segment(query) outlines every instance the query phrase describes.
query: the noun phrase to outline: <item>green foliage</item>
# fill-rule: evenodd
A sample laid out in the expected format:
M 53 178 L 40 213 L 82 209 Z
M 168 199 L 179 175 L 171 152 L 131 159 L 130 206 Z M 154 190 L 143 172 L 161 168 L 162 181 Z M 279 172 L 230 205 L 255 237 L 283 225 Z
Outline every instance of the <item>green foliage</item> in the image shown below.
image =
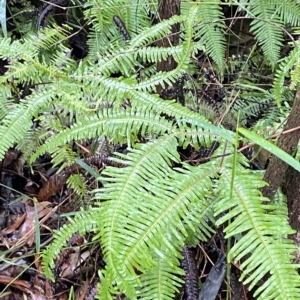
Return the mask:
M 265 184 L 257 173 L 247 169 L 248 162 L 242 154 L 235 154 L 237 145 L 234 132 L 213 124 L 203 116 L 171 100 L 163 100 L 154 93 L 157 85 L 171 85 L 183 75 L 192 76 L 195 69 L 192 56 L 201 50 L 211 57 L 222 72 L 225 54 L 224 17 L 218 1 L 181 1 L 181 14 L 152 26 L 149 12 L 156 14 L 152 1 L 98 0 L 86 0 L 82 8 L 91 28 L 88 40 L 89 55 L 78 63 L 68 56 L 69 50 L 66 42 L 71 29 L 66 27 L 46 28 L 21 40 L 1 39 L 0 44 L 0 59 L 10 58 L 9 68 L 0 79 L 0 141 L 0 158 L 10 147 L 17 146 L 32 164 L 41 154 L 50 153 L 54 164 L 64 167 L 76 161 L 76 154 L 70 146 L 73 141 L 107 138 L 111 144 L 127 144 L 127 155 L 117 153 L 113 159 L 127 166 L 121 171 L 115 167 L 107 167 L 99 178 L 105 186 L 94 191 L 97 206 L 80 212 L 56 233 L 53 243 L 43 252 L 43 268 L 46 276 L 54 280 L 51 270 L 54 266 L 54 261 L 73 233 L 96 232 L 95 240 L 101 244 L 106 264 L 105 269 L 99 271 L 101 282 L 98 295 L 100 299 L 112 299 L 121 292 L 131 299 L 173 299 L 181 285 L 183 272 L 179 267 L 182 246 L 187 243 L 195 244 L 210 239 L 217 227 L 223 226 L 227 238 L 234 237 L 236 242 L 228 255 L 228 260 L 241 261 L 242 279 L 252 289 L 264 277 L 269 278 L 254 292 L 258 299 L 298 299 L 300 294 L 299 277 L 296 271 L 297 266 L 291 263 L 295 247 L 287 237 L 292 231 L 288 224 L 287 211 L 278 209 L 275 204 L 262 197 L 259 190 Z M 282 37 L 281 27 L 289 22 L 294 26 L 298 24 L 300 7 L 289 0 L 279 5 L 277 1 L 250 1 L 250 7 L 243 7 L 244 1 L 238 4 L 249 16 L 254 17 L 251 28 L 273 68 L 278 61 Z M 178 149 L 209 147 L 217 140 L 220 146 L 214 153 L 215 159 L 193 166 L 181 161 Z M 157 40 L 171 33 L 171 25 L 181 23 L 180 43 L 174 47 L 158 48 L 154 44 Z M 177 68 L 169 72 L 156 72 L 155 64 L 171 54 L 177 62 Z M 232 112 L 236 116 L 243 113 L 242 118 L 257 114 L 258 106 L 246 107 L 240 98 Z M 295 64 L 296 50 L 282 64 L 277 76 L 280 88 L 286 72 Z M 69 185 L 79 193 L 85 193 L 84 177 L 74 174 L 69 180 Z M 125 41 L 112 19 L 115 15 L 121 17 L 132 39 Z M 256 89 L 254 93 L 243 96 L 270 104 L 274 96 Z M 28 85 L 30 92 L 22 99 L 13 101 L 18 84 Z M 142 137 L 148 137 L 148 143 L 142 143 Z M 138 77 L 137 66 L 141 69 Z
M 228 209 L 229 213 L 219 219 L 215 224 L 218 226 L 230 220 L 234 220 L 225 228 L 226 238 L 234 237 L 242 233 L 242 236 L 230 251 L 227 258 L 236 260 L 245 259 L 240 267 L 243 272 L 241 279 L 245 284 L 249 284 L 250 289 L 254 287 L 265 274 L 272 274 L 255 292 L 253 296 L 259 296 L 259 299 L 296 299 L 299 295 L 298 285 L 296 282 L 297 273 L 292 265 L 287 266 L 286 263 L 293 257 L 294 247 L 291 242 L 285 237 L 294 232 L 289 228 L 286 213 L 282 213 L 277 210 L 275 215 L 276 206 L 265 204 L 268 200 L 260 195 L 258 189 L 264 185 L 259 176 L 244 171 L 237 171 L 233 179 L 230 169 L 222 172 L 217 193 L 219 198 L 215 207 L 216 214 L 222 213 L 224 209 Z M 233 183 L 233 192 L 231 196 L 228 192 Z M 287 272 L 287 277 L 281 275 L 284 268 Z M 251 185 L 246 184 L 249 180 L 249 176 L 251 176 Z M 262 263 L 258 257 L 264 258 Z M 274 291 L 274 285 L 278 287 Z M 246 256 L 251 253 L 250 257 Z
M 300 6 L 292 0 L 286 0 L 279 2 L 276 0 L 267 1 L 261 0 L 250 0 L 250 3 L 244 3 L 238 4 L 247 12 L 247 16 L 254 18 L 251 24 L 250 30 L 253 32 L 265 55 L 273 67 L 277 65 L 283 40 L 284 32 L 284 26 L 299 26 L 300 14 Z

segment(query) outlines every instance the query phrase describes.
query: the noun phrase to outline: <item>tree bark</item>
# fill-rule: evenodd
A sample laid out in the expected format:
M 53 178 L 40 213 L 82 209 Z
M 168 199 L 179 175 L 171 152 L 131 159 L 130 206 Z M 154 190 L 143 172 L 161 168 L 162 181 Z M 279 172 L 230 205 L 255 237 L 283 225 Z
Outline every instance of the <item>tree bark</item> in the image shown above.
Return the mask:
M 158 12 L 160 20 L 168 19 L 175 15 L 180 15 L 180 0 L 160 0 L 159 3 Z M 172 25 L 171 35 L 169 35 L 161 39 L 157 43 L 158 47 L 168 47 L 176 45 L 179 43 L 180 25 L 179 23 Z M 169 55 L 166 60 L 159 61 L 157 64 L 157 72 L 162 71 L 167 72 L 173 70 L 177 67 L 177 64 L 173 57 L 174 56 Z M 157 92 L 159 95 L 163 91 L 163 87 L 161 85 L 157 85 Z
M 279 158 L 274 156 L 271 159 L 267 169 L 264 176 L 264 181 L 268 182 L 269 185 L 263 188 L 262 191 L 263 195 L 271 199 L 273 198 L 277 190 L 282 183 L 288 169 L 288 165 Z M 278 146 L 287 153 L 292 154 L 297 145 L 300 138 L 300 130 L 297 130 L 290 133 L 286 134 L 280 136 L 278 140 Z M 284 128 L 284 131 L 300 126 L 300 87 L 296 93 L 292 109 L 290 114 L 288 117 L 287 122 Z M 295 205 L 299 211 L 299 201 L 293 201 L 293 210 L 296 210 Z M 298 177 L 300 173 L 292 171 L 291 176 Z M 294 193 L 290 197 L 295 197 Z M 291 181 L 288 178 L 287 182 Z
M 283 192 L 286 194 L 287 198 L 288 209 L 289 217 L 289 222 L 292 228 L 296 230 L 298 232 L 300 232 L 300 223 L 299 219 L 300 215 L 300 175 L 298 171 L 293 168 L 289 166 L 286 174 L 285 181 L 283 184 Z

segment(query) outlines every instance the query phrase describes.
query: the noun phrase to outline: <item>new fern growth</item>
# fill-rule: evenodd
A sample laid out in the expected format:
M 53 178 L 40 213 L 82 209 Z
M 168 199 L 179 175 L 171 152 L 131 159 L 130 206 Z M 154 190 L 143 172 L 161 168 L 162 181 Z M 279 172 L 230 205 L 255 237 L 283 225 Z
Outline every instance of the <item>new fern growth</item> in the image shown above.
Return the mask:
M 88 41 L 89 55 L 77 63 L 68 55 L 69 51 L 66 41 L 71 29 L 67 27 L 46 28 L 21 40 L 1 39 L 0 44 L 0 57 L 10 61 L 7 72 L 0 78 L 0 119 L 0 153 L 1 159 L 10 147 L 18 147 L 32 164 L 40 155 L 47 153 L 51 155 L 55 164 L 66 166 L 74 163 L 77 157 L 70 147 L 70 142 L 107 137 L 111 144 L 127 144 L 128 154 L 115 153 L 113 160 L 127 166 L 120 172 L 117 167 L 107 167 L 99 177 L 105 183 L 103 188 L 95 190 L 96 206 L 80 212 L 56 233 L 53 242 L 42 254 L 44 273 L 54 281 L 52 270 L 55 259 L 73 233 L 96 232 L 94 239 L 100 243 L 103 250 L 106 267 L 98 272 L 101 280 L 98 295 L 100 299 L 114 299 L 114 295 L 123 292 L 129 299 L 173 299 L 180 288 L 184 272 L 180 269 L 181 250 L 185 244 L 195 245 L 212 237 L 217 227 L 224 226 L 227 239 L 234 238 L 236 242 L 228 254 L 228 261 L 241 261 L 242 281 L 251 288 L 258 287 L 255 292 L 256 299 L 300 299 L 299 276 L 296 271 L 297 266 L 291 263 L 295 247 L 287 237 L 292 231 L 289 225 L 286 210 L 280 210 L 260 193 L 259 189 L 265 185 L 260 174 L 248 169 L 247 159 L 236 151 L 238 138 L 234 132 L 213 124 L 204 117 L 171 100 L 163 100 L 154 92 L 157 85 L 165 86 L 173 83 L 186 74 L 192 76 L 196 68 L 192 57 L 199 51 L 203 51 L 212 58 L 222 74 L 225 54 L 224 17 L 218 1 L 181 1 L 181 14 L 152 26 L 150 14 L 156 11 L 151 1 L 123 0 L 86 0 L 81 8 L 91 27 Z M 293 0 L 282 2 L 253 0 L 246 7 L 244 1 L 236 3 L 252 21 L 252 31 L 273 68 L 277 62 L 283 34 L 281 28 L 284 24 L 299 25 L 300 7 Z M 178 150 L 190 146 L 197 150 L 202 146 L 211 146 L 216 140 L 220 144 L 214 153 L 215 158 L 195 166 L 182 162 Z M 156 41 L 170 33 L 172 24 L 181 23 L 180 43 L 175 47 L 156 48 Z M 169 72 L 156 73 L 155 64 L 171 54 L 177 62 L 177 68 Z M 23 100 L 12 102 L 11 97 L 16 96 L 13 87 L 19 84 L 34 86 Z M 69 184 L 76 186 L 79 193 L 85 192 L 82 175 L 70 178 Z M 114 15 L 122 20 L 131 39 L 124 39 L 114 21 Z M 270 102 L 269 93 L 262 93 L 262 103 Z M 143 136 L 151 137 L 148 143 L 140 143 Z M 259 286 L 262 277 L 267 279 Z M 122 105 L 129 99 L 130 105 Z M 277 76 L 282 81 L 282 74 Z

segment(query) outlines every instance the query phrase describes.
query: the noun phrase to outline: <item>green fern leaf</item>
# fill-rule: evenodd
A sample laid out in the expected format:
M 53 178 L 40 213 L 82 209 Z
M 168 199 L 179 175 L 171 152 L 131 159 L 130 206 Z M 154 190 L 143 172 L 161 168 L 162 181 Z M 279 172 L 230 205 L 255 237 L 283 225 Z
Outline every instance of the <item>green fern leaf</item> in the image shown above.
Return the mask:
M 280 53 L 280 49 L 282 45 L 283 37 L 282 29 L 278 26 L 283 26 L 283 22 L 279 16 L 274 13 L 274 5 L 271 0 L 268 4 L 265 0 L 252 0 L 251 3 L 252 5 L 250 10 L 253 15 L 260 19 L 254 19 L 251 23 L 251 27 L 250 29 L 255 35 L 264 52 L 265 55 L 273 67 L 275 67 L 279 58 Z
M 46 143 L 40 147 L 35 154 L 31 157 L 30 161 L 33 162 L 37 159 L 37 157 L 47 152 L 53 153 L 57 147 L 61 146 L 73 140 L 79 140 L 104 136 L 110 137 L 114 135 L 114 139 L 113 143 L 123 143 L 127 142 L 129 146 L 137 141 L 137 135 L 140 131 L 143 135 L 146 131 L 149 135 L 170 132 L 173 126 L 171 122 L 152 113 L 148 113 L 141 110 L 129 110 L 109 109 L 101 115 L 84 119 L 71 127 L 48 139 Z
M 290 53 L 280 64 L 276 72 L 274 83 L 273 82 L 274 88 L 274 94 L 276 102 L 278 106 L 281 106 L 282 98 L 282 92 L 285 78 L 290 76 L 290 73 L 293 67 L 296 63 L 299 57 L 300 53 L 299 47 L 295 47 Z M 295 76 L 293 79 L 292 83 L 296 83 L 300 82 L 300 76 Z
M 219 1 L 215 0 L 208 2 L 206 0 L 202 0 L 197 2 L 197 6 L 199 6 L 198 14 L 197 15 L 197 19 L 199 22 L 195 28 L 195 37 L 200 39 L 205 48 L 207 52 L 215 62 L 222 71 L 223 67 L 225 53 L 225 40 L 223 32 L 224 26 L 224 22 L 219 20 L 224 18 Z M 218 21 L 216 26 L 215 21 Z
M 237 171 L 233 179 L 230 171 L 222 169 L 218 192 L 219 200 L 216 204 L 215 209 L 215 216 L 229 209 L 227 214 L 219 219 L 216 224 L 217 226 L 223 224 L 231 219 L 231 224 L 225 228 L 226 238 L 235 237 L 237 242 L 230 251 L 228 259 L 234 258 L 237 261 L 244 259 L 240 266 L 243 271 L 242 278 L 245 284 L 249 284 L 249 289 L 253 288 L 266 274 L 268 278 L 264 284 L 255 291 L 254 295 L 260 299 L 266 300 L 277 299 L 297 299 L 300 293 L 299 276 L 296 271 L 297 266 L 290 263 L 296 247 L 285 237 L 293 232 L 288 224 L 287 215 L 277 210 L 276 218 L 274 215 L 274 206 L 270 204 L 263 204 L 269 200 L 260 195 L 259 188 L 265 185 L 258 175 L 256 179 L 253 173 L 251 176 L 251 182 L 249 182 L 249 172 L 243 172 Z M 233 185 L 232 197 L 230 197 L 230 193 L 231 185 Z
M 180 293 L 180 288 L 184 281 L 179 278 L 185 275 L 182 269 L 178 268 L 175 269 L 174 266 L 178 265 L 178 259 L 172 257 L 173 261 L 171 266 L 168 262 L 167 264 L 165 259 L 158 255 L 153 254 L 154 258 L 156 257 L 157 264 L 148 272 L 146 274 L 142 274 L 140 279 L 141 279 L 142 286 L 137 295 L 142 299 L 149 300 L 157 299 L 166 300 L 173 300 L 176 294 Z M 164 280 L 157 280 L 160 278 L 164 278 Z M 163 253 L 163 249 L 159 252 Z M 170 258 L 168 261 L 172 260 Z
M 53 99 L 53 94 L 54 90 L 51 88 L 45 88 L 44 92 L 35 92 L 31 95 L 25 99 L 21 101 L 21 103 L 16 109 L 9 112 L 2 121 L 0 128 L 0 140 L 2 141 L 0 147 L 0 159 L 3 159 L 5 152 L 16 143 L 20 142 L 23 138 L 27 130 L 29 130 L 32 125 L 32 117 L 37 115 L 41 108 L 46 108 Z
M 128 292 L 129 285 L 135 287 L 140 286 L 140 278 L 136 275 L 135 268 L 145 274 L 152 271 L 156 264 L 153 254 L 154 252 L 164 260 L 166 264 L 173 264 L 167 257 L 178 257 L 188 235 L 187 228 L 196 232 L 196 227 L 201 229 L 201 236 L 204 241 L 213 232 L 206 222 L 207 214 L 201 221 L 200 217 L 210 204 L 205 198 L 206 191 L 212 187 L 210 178 L 216 175 L 218 168 L 211 168 L 211 165 L 203 165 L 199 168 L 189 168 L 175 172 L 170 168 L 173 162 L 178 162 L 179 158 L 176 150 L 178 145 L 175 138 L 171 136 L 165 136 L 147 144 L 141 145 L 141 149 L 134 149 L 126 157 L 125 163 L 128 165 L 121 174 L 117 168 L 107 168 L 102 175 L 108 183 L 103 190 L 99 190 L 98 196 L 102 201 L 103 216 L 101 225 L 102 229 L 100 233 L 104 252 L 107 263 L 107 271 L 116 280 L 112 282 L 118 282 L 121 290 Z M 135 294 L 127 295 L 135 299 Z M 159 286 L 159 277 L 155 284 Z M 123 264 L 116 264 L 120 259 Z M 159 249 L 164 249 L 165 254 Z M 176 290 L 170 290 L 173 294 Z M 135 211 L 134 215 L 130 211 Z
M 96 221 L 98 219 L 97 215 L 98 211 L 90 208 L 89 211 L 82 211 L 77 213 L 73 219 L 69 218 L 69 224 L 64 226 L 59 230 L 55 231 L 54 240 L 52 244 L 43 252 L 42 257 L 42 265 L 45 275 L 53 281 L 54 281 L 54 277 L 50 269 L 54 267 L 54 260 L 59 254 L 62 250 L 64 246 L 74 233 L 79 232 L 79 234 L 83 234 L 89 232 L 99 229 L 98 225 Z

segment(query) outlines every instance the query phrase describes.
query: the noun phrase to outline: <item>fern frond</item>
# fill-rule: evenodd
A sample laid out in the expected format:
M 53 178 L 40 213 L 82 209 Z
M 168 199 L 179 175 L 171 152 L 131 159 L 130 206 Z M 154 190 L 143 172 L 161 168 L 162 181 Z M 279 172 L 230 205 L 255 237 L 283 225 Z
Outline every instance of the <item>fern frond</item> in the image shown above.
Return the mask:
M 279 15 L 286 25 L 289 25 L 295 27 L 295 26 L 299 26 L 300 22 L 300 9 L 298 3 L 292 0 L 286 0 L 279 2 L 275 0 L 274 2 L 275 8 L 276 6 L 275 13 Z
M 52 154 L 52 159 L 53 167 L 57 167 L 59 164 L 60 166 L 58 170 L 57 173 L 61 172 L 63 169 L 75 163 L 76 155 L 72 150 L 70 146 L 68 145 L 63 145 L 62 147 L 58 147 Z
M 149 43 L 159 39 L 170 34 L 172 25 L 182 22 L 186 20 L 187 16 L 180 16 L 176 15 L 171 18 L 166 20 L 162 21 L 157 24 L 153 25 L 150 27 L 143 30 L 143 33 L 138 35 L 131 40 L 130 45 L 133 48 L 137 48 L 139 47 L 148 45 Z
M 22 140 L 27 130 L 29 130 L 32 125 L 32 117 L 37 115 L 41 109 L 47 107 L 53 99 L 53 94 L 56 90 L 48 86 L 48 88 L 45 88 L 43 92 L 34 92 L 20 103 L 15 109 L 10 111 L 1 122 L 0 131 L 0 140 L 2 141 L 0 147 L 0 160 L 4 157 L 5 152 L 16 143 Z
M 173 300 L 176 293 L 179 293 L 183 281 L 179 277 L 185 275 L 184 271 L 180 268 L 174 268 L 174 266 L 178 266 L 178 258 L 171 258 L 167 260 L 168 261 L 172 261 L 172 265 L 168 264 L 165 259 L 160 256 L 156 254 L 152 254 L 154 258 L 157 263 L 150 271 L 140 276 L 142 286 L 137 295 L 142 299 L 149 300 L 157 299 L 166 300 Z M 164 249 L 161 249 L 160 252 L 164 253 Z
M 218 192 L 219 200 L 216 204 L 215 209 L 215 216 L 227 210 L 227 214 L 219 219 L 216 224 L 217 226 L 223 224 L 231 219 L 231 224 L 225 228 L 226 238 L 235 237 L 237 241 L 230 251 L 228 259 L 234 258 L 236 262 L 244 258 L 244 260 L 239 267 L 244 271 L 241 278 L 245 284 L 249 284 L 249 289 L 253 288 L 266 274 L 268 277 L 264 284 L 257 289 L 254 294 L 257 298 L 266 300 L 270 299 L 297 299 L 300 291 L 299 276 L 296 271 L 297 266 L 290 263 L 296 247 L 287 239 L 287 235 L 293 233 L 288 224 L 287 215 L 277 210 L 275 218 L 274 213 L 274 206 L 270 204 L 263 204 L 269 200 L 261 196 L 259 190 L 265 184 L 260 178 L 260 176 L 255 177 L 253 173 L 251 175 L 251 184 L 249 181 L 250 172 L 242 171 L 237 171 L 233 179 L 231 171 L 222 169 Z M 232 197 L 230 197 L 230 190 L 233 183 Z M 263 260 L 259 259 L 263 256 Z
M 300 82 L 300 62 L 299 55 L 294 65 L 294 67 L 292 71 L 291 72 L 291 80 L 290 89 L 294 90 L 299 84 Z
M 7 59 L 5 58 L 9 57 L 14 60 L 21 59 L 25 59 L 29 58 L 33 59 L 37 58 L 38 52 L 37 46 L 27 39 L 25 41 L 21 41 L 15 40 L 12 42 L 10 38 L 7 39 L 1 39 L 0 42 L 0 58 Z
M 141 283 L 135 272 L 135 268 L 145 274 L 152 270 L 156 264 L 152 252 L 156 253 L 169 264 L 168 257 L 172 253 L 173 257 L 180 257 L 180 252 L 187 236 L 187 227 L 195 232 L 196 221 L 200 224 L 203 239 L 207 239 L 211 235 L 212 229 L 207 225 L 206 215 L 202 221 L 198 218 L 209 204 L 205 197 L 206 191 L 212 188 L 210 176 L 216 176 L 217 168 L 211 168 L 211 164 L 201 165 L 201 168 L 189 168 L 175 172 L 171 168 L 172 162 L 178 162 L 177 142 L 173 136 L 164 136 L 152 142 L 144 145 L 139 149 L 134 149 L 124 158 L 127 165 L 122 174 L 116 168 L 107 168 L 103 174 L 103 179 L 110 183 L 103 190 L 99 190 L 98 198 L 103 200 L 101 206 L 104 212 L 110 211 L 110 215 L 104 213 L 101 234 L 102 243 L 107 265 L 107 270 L 119 285 L 121 290 L 128 291 L 129 287 L 136 287 Z M 124 264 L 116 264 L 120 259 Z M 156 286 L 159 284 L 159 278 L 157 278 Z M 164 249 L 166 255 L 159 250 Z M 135 298 L 134 294 L 127 296 Z M 135 213 L 130 213 L 134 209 Z
M 208 2 L 206 0 L 202 0 L 197 2 L 195 6 L 199 7 L 197 17 L 198 25 L 194 28 L 195 32 L 195 37 L 200 39 L 205 48 L 205 52 L 212 58 L 221 70 L 223 69 L 223 65 L 225 54 L 225 40 L 223 31 L 224 29 L 224 22 L 219 20 L 224 18 L 219 1 L 215 0 Z M 215 22 L 218 21 L 216 26 Z
M 124 1 L 105 1 L 101 0 L 93 1 L 90 0 L 85 2 L 84 6 L 86 8 L 84 12 L 86 16 L 90 21 L 93 26 L 92 32 L 88 41 L 89 47 L 89 51 L 88 58 L 93 59 L 96 54 L 99 53 L 105 55 L 108 45 L 111 45 L 110 49 L 117 49 L 120 47 L 125 47 L 129 43 L 124 41 L 124 37 L 120 34 L 119 30 L 112 20 L 115 16 L 119 17 L 125 25 L 131 37 L 133 37 L 151 26 L 151 21 L 147 13 L 148 9 L 148 2 L 138 3 L 138 0 Z
M 13 98 L 12 97 L 11 90 L 10 86 L 3 84 L 4 85 L 0 85 L 0 120 L 1 120 L 8 114 L 10 109 L 15 106 L 14 102 L 15 102 Z
M 143 109 L 137 110 L 130 110 L 109 109 L 98 116 L 96 116 L 84 119 L 54 136 L 47 139 L 46 143 L 39 148 L 35 154 L 31 157 L 30 161 L 33 162 L 38 156 L 48 152 L 52 153 L 58 147 L 73 140 L 82 140 L 82 139 L 99 137 L 103 136 L 114 137 L 113 143 L 128 143 L 128 146 L 137 141 L 137 135 L 140 131 L 143 136 L 146 132 L 149 134 L 158 134 L 168 132 L 170 132 L 173 126 L 171 122 L 152 113 L 146 113 Z
M 171 52 L 173 56 L 177 56 L 181 54 L 183 50 L 183 48 L 180 44 L 180 46 L 164 47 L 150 47 L 138 49 L 135 53 L 137 59 L 140 57 L 143 61 L 147 61 L 152 63 L 156 63 L 161 60 L 166 59 Z
M 263 0 L 252 0 L 251 3 L 252 5 L 250 10 L 253 15 L 260 19 L 254 19 L 251 24 L 250 30 L 254 33 L 256 38 L 261 46 L 266 57 L 269 61 L 273 68 L 275 67 L 279 58 L 280 53 L 280 49 L 282 45 L 283 38 L 283 34 L 280 26 L 283 26 L 284 24 L 282 20 L 279 16 L 274 13 L 274 3 L 271 1 L 267 2 Z
M 42 254 L 42 265 L 45 275 L 53 281 L 55 281 L 51 270 L 54 266 L 54 259 L 57 258 L 60 252 L 66 244 L 66 242 L 71 238 L 74 233 L 79 232 L 79 234 L 83 234 L 87 232 L 95 231 L 95 230 L 99 229 L 98 225 L 96 221 L 98 219 L 97 214 L 97 209 L 91 209 L 91 208 L 87 211 L 81 211 L 76 213 L 74 218 L 69 219 L 70 224 L 66 224 L 58 230 L 55 231 L 55 235 L 54 240 L 51 245 L 47 247 L 47 248 Z
M 167 85 L 171 85 L 180 77 L 187 72 L 190 66 L 190 57 L 193 48 L 193 44 L 192 40 L 194 24 L 197 18 L 197 8 L 190 9 L 189 17 L 186 21 L 185 32 L 184 40 L 182 44 L 182 49 L 181 53 L 171 53 L 177 63 L 177 65 L 175 69 L 169 72 L 159 72 L 155 74 L 148 79 L 139 83 L 138 88 L 144 91 L 155 91 L 156 87 L 160 84 L 163 88 Z
M 288 56 L 284 58 L 284 59 L 280 64 L 277 70 L 275 75 L 275 79 L 273 84 L 274 88 L 274 94 L 277 105 L 280 106 L 282 101 L 282 91 L 284 83 L 285 78 L 290 76 L 290 73 L 293 67 L 296 63 L 298 59 L 300 54 L 300 50 L 298 46 L 292 50 Z M 300 82 L 300 77 L 299 75 L 299 79 L 298 76 L 296 78 L 295 76 L 293 82 L 295 83 Z
M 209 123 L 198 119 L 188 118 L 182 118 L 177 121 L 177 123 L 179 130 L 174 130 L 174 134 L 178 139 L 180 145 L 186 148 L 187 144 L 193 141 L 196 147 L 203 143 L 208 146 L 214 137 L 219 137 L 228 141 L 234 144 L 234 133 L 228 130 L 221 128 L 215 126 Z M 190 128 L 186 126 L 189 124 Z
M 62 42 L 67 40 L 70 33 L 71 28 L 66 25 L 59 26 L 54 24 L 52 28 L 48 27 L 39 30 L 38 34 L 38 38 L 34 35 L 31 37 L 32 43 L 38 47 L 40 47 L 45 50 L 48 50 L 53 49 L 54 46 L 58 46 L 62 44 Z
M 86 192 L 86 188 L 85 179 L 82 174 L 72 174 L 68 179 L 67 181 L 68 187 L 73 188 L 77 195 L 81 195 L 84 196 Z
M 115 48 L 105 50 L 106 54 L 99 57 L 97 65 L 100 66 L 96 69 L 100 76 L 101 73 L 104 76 L 108 76 L 111 74 L 121 72 L 121 74 L 128 77 L 135 73 L 135 69 L 136 61 L 134 58 L 134 51 L 129 50 L 125 50 L 121 48 L 117 49 L 119 50 L 117 53 Z

